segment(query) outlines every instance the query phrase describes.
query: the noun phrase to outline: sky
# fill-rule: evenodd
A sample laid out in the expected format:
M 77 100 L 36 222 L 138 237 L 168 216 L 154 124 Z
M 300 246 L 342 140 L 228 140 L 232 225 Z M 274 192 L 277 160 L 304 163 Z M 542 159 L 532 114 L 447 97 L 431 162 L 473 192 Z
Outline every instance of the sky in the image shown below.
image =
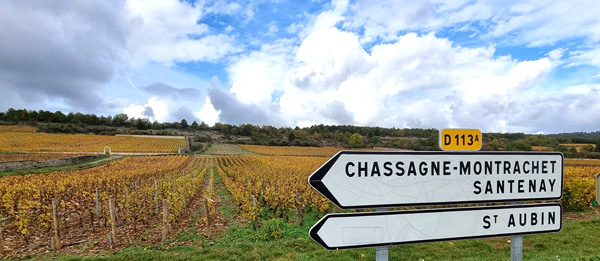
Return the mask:
M 316 124 L 373 126 L 403 128 L 476 128 L 486 132 L 556 133 L 600 131 L 600 0 L 556 1 L 479 1 L 475 0 L 373 1 L 320 1 L 248 0 L 244 1 L 112 0 L 33 1 L 7 0 L 0 9 L 0 111 L 15 108 L 114 115 L 120 113 L 161 122 L 185 119 L 189 122 L 270 125 L 278 127 L 306 127 Z

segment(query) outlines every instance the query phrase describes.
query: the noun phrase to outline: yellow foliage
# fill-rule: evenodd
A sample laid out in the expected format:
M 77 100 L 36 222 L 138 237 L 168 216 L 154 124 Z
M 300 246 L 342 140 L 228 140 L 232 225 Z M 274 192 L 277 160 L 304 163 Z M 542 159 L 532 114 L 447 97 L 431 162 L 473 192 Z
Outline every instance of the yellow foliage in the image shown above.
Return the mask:
M 247 155 L 245 156 L 221 156 L 217 158 L 219 172 L 224 183 L 241 209 L 243 217 L 254 221 L 258 216 L 261 207 L 264 206 L 272 210 L 278 209 L 282 211 L 295 209 L 296 204 L 301 204 L 303 208 L 307 206 L 322 212 L 329 210 L 329 201 L 309 186 L 307 180 L 309 175 L 325 162 L 328 158 L 316 157 L 257 156 Z M 298 202 L 295 201 L 298 196 Z
M 59 211 L 69 213 L 95 213 L 95 204 L 97 196 L 100 207 L 99 218 L 108 219 L 108 199 L 114 199 L 119 210 L 117 220 L 134 220 L 139 221 L 148 219 L 154 212 L 157 203 L 160 209 L 162 199 L 167 199 L 170 208 L 168 220 L 173 221 L 182 214 L 186 204 L 200 193 L 204 176 L 209 165 L 208 158 L 181 156 L 172 156 L 127 157 L 101 166 L 82 170 L 20 176 L 11 176 L 0 178 L 0 216 L 14 216 L 19 230 L 23 234 L 35 232 L 45 234 L 52 221 L 51 214 L 52 199 L 59 200 Z M 156 178 L 156 188 L 154 182 Z
M 24 160 L 43 161 L 71 157 L 83 156 L 84 155 L 88 155 L 90 154 L 78 153 L 74 154 L 70 153 L 69 154 L 61 153 L 9 153 L 11 154 L 4 153 L 0 153 L 0 162 L 11 161 L 22 161 Z
M 76 134 L 59 134 L 37 133 L 18 131 L 11 131 L 15 128 L 6 128 L 6 126 L 0 126 L 5 128 L 0 128 L 0 151 L 37 152 L 103 152 L 105 146 L 110 146 L 113 152 L 137 152 L 160 153 L 176 153 L 179 147 L 184 147 L 188 145 L 184 138 L 167 138 L 151 137 L 129 136 L 110 136 L 98 135 Z
M 282 156 L 332 156 L 342 150 L 348 150 L 347 148 L 329 147 L 308 147 L 286 146 L 273 146 L 251 145 L 239 145 L 244 149 L 254 153 L 265 155 Z M 362 150 L 373 150 L 371 149 L 359 149 Z
M 589 207 L 595 196 L 595 183 L 594 178 L 596 174 L 600 173 L 600 160 L 576 159 L 565 159 L 564 178 L 564 182 L 563 197 L 561 202 L 567 210 L 581 210 Z

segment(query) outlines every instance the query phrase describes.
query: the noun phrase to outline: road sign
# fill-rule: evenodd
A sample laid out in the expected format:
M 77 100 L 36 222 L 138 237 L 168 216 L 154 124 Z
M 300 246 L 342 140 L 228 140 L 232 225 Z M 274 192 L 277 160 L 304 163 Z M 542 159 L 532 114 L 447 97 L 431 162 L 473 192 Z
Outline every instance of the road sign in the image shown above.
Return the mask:
M 388 207 L 418 205 L 449 204 L 558 199 L 562 198 L 563 174 L 563 153 L 547 152 L 401 152 L 379 151 L 341 151 L 329 160 L 308 178 L 311 186 L 342 209 Z
M 324 217 L 310 229 L 310 237 L 328 250 L 368 247 L 452 240 L 530 234 L 538 233 L 559 232 L 561 228 L 562 206 L 556 202 L 552 204 L 524 205 L 510 205 L 491 207 L 447 209 L 433 209 L 412 211 L 329 214 Z
M 445 151 L 477 151 L 481 149 L 482 145 L 482 134 L 480 130 L 474 129 L 444 129 L 440 131 L 439 142 L 440 148 Z

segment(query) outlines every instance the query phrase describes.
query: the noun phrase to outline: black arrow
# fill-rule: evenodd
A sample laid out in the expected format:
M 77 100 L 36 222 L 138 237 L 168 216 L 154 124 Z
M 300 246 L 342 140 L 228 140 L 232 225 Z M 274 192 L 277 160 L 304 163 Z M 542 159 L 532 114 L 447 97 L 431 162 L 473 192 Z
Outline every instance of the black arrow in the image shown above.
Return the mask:
M 544 204 L 505 205 L 499 206 L 473 207 L 457 208 L 427 209 L 404 211 L 371 212 L 353 213 L 342 213 L 328 214 L 318 221 L 309 231 L 309 236 L 316 242 L 328 250 L 360 248 L 396 245 L 433 242 L 442 241 L 455 240 L 472 239 L 505 236 L 533 234 L 556 232 L 560 232 L 562 228 L 562 205 L 559 203 L 546 203 Z M 555 228 L 539 229 L 532 231 L 509 232 L 489 234 L 475 234 L 467 236 L 451 236 L 418 240 L 377 243 L 368 243 L 356 245 L 345 245 L 333 247 L 329 245 L 319 236 L 319 232 L 326 222 L 335 222 L 340 219 L 373 216 L 396 216 L 450 212 L 460 212 L 481 211 L 511 209 L 524 209 L 545 208 L 547 207 L 558 207 L 557 221 L 559 227 Z M 340 232 L 339 237 L 343 236 Z
M 345 154 L 345 151 L 340 151 L 330 159 L 312 174 L 309 178 L 309 184 L 316 190 L 324 196 L 331 201 L 337 206 L 343 209 L 345 208 L 339 202 L 326 186 L 323 184 L 322 180 L 327 173 L 332 167 L 342 154 Z

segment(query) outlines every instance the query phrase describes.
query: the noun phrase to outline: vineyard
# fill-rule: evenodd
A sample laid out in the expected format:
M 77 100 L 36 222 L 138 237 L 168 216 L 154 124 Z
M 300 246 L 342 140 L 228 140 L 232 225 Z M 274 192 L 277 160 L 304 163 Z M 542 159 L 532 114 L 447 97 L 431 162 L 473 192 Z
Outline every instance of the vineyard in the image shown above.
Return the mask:
M 34 244 L 47 246 L 50 241 L 48 237 L 56 225 L 62 232 L 62 238 L 71 241 L 81 238 L 98 237 L 106 239 L 106 234 L 93 234 L 113 223 L 121 231 L 119 237 L 115 232 L 111 238 L 112 244 L 118 244 L 119 240 L 127 241 L 141 228 L 156 226 L 162 231 L 168 231 L 167 224 L 173 223 L 185 213 L 191 201 L 201 196 L 210 197 L 204 190 L 204 181 L 210 162 L 208 158 L 183 156 L 150 156 L 148 157 L 129 157 L 97 167 L 78 171 L 19 176 L 4 177 L 0 179 L 0 216 L 7 221 L 2 227 L 4 243 L 3 249 L 16 253 Z M 53 220 L 53 202 L 57 202 L 58 214 L 58 226 Z M 160 212 L 165 215 L 162 224 L 159 216 Z M 111 210 L 109 200 L 114 204 Z
M 84 155 L 88 155 L 90 154 L 78 153 L 71 153 L 67 154 L 63 153 L 0 153 L 0 162 L 11 161 L 22 161 L 24 160 L 43 161 L 71 157 L 83 156 Z
M 302 223 L 303 214 L 311 209 L 321 213 L 328 211 L 330 206 L 329 201 L 307 185 L 307 179 L 310 174 L 326 161 L 326 158 L 310 157 L 294 157 L 276 156 L 270 157 L 250 156 L 217 156 L 218 170 L 225 185 L 232 195 L 240 209 L 244 218 L 255 222 L 255 226 L 258 227 L 258 216 L 260 209 L 264 207 L 271 211 L 275 217 L 282 217 L 286 211 L 292 211 L 296 213 L 297 222 Z
M 594 198 L 595 196 L 595 175 L 600 174 L 600 160 L 574 159 L 566 159 L 564 166 L 564 180 L 563 198 L 561 202 L 566 209 L 573 210 L 582 210 L 588 207 Z
M 214 144 L 208 148 L 205 154 L 216 155 L 239 155 L 250 154 L 250 153 L 239 146 L 234 144 Z
M 244 149 L 251 152 L 263 155 L 278 156 L 332 156 L 338 152 L 342 150 L 349 150 L 345 148 L 331 147 L 315 147 L 279 146 L 273 146 L 251 145 L 239 145 Z M 359 149 L 362 150 L 374 150 L 366 148 L 367 149 Z
M 187 147 L 187 142 L 183 137 L 178 139 L 149 137 L 129 136 L 111 136 L 97 135 L 75 134 L 57 134 L 39 133 L 31 132 L 31 127 L 17 126 L 0 126 L 0 151 L 27 152 L 94 152 L 99 153 L 103 152 L 105 146 L 110 146 L 113 152 L 129 152 L 164 153 L 177 153 L 179 147 Z
M 230 193 L 232 203 L 243 220 L 249 221 L 258 236 L 270 226 L 279 227 L 279 222 L 302 225 L 309 214 L 311 218 L 333 211 L 333 204 L 309 186 L 307 177 L 326 162 L 329 158 L 312 156 L 338 152 L 339 148 L 278 147 L 260 146 L 215 145 L 212 152 L 219 156 L 160 156 L 126 157 L 100 166 L 82 170 L 0 178 L 0 248 L 4 250 L 4 257 L 18 257 L 36 247 L 41 250 L 51 248 L 56 240 L 64 243 L 89 241 L 102 248 L 127 245 L 136 240 L 155 242 L 174 236 L 170 226 L 183 227 L 189 225 L 190 210 L 201 211 L 201 226 L 207 229 L 223 223 L 218 202 L 217 184 Z M 600 172 L 600 160 L 566 159 L 565 166 L 563 198 L 561 202 L 567 211 L 588 209 L 594 197 L 594 175 Z M 237 155 L 248 151 L 264 154 L 291 153 L 301 156 L 253 155 Z M 7 157 L 31 156 L 39 154 L 0 154 Z M 58 155 L 53 153 L 39 153 L 40 157 Z M 55 239 L 55 231 L 60 231 L 60 239 Z M 278 238 L 280 234 L 274 233 L 270 237 Z
M 296 212 L 296 216 L 301 218 L 304 213 L 312 209 L 322 213 L 329 209 L 329 201 L 309 187 L 307 180 L 308 176 L 327 160 L 326 158 L 314 157 L 266 156 L 222 156 L 217 158 L 219 172 L 222 176 L 223 181 L 231 193 L 245 218 L 256 222 L 261 207 L 271 211 L 274 216 L 282 216 L 284 212 L 289 211 Z M 565 165 L 563 198 L 561 202 L 567 210 L 581 210 L 589 207 L 594 197 L 594 175 L 600 173 L 600 160 L 575 160 L 567 159 Z M 246 149 L 257 152 L 256 147 L 266 150 L 272 149 L 276 151 L 280 147 L 254 146 L 242 146 Z M 306 152 L 316 149 L 322 148 L 307 148 Z

